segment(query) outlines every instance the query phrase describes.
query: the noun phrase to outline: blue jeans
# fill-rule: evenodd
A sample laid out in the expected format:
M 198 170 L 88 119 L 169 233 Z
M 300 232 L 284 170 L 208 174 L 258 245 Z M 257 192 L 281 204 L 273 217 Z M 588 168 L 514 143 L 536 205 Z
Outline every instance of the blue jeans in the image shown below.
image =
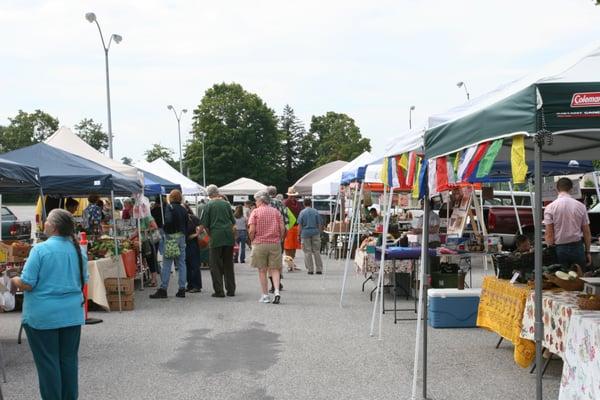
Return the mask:
M 202 289 L 202 281 L 200 267 L 200 251 L 198 243 L 195 237 L 194 239 L 187 241 L 186 250 L 186 256 L 187 278 L 188 289 L 194 288 L 197 289 Z
M 186 240 L 185 235 L 180 235 L 177 241 L 180 251 L 180 255 L 174 259 L 164 258 L 161 273 L 161 289 L 167 290 L 169 282 L 171 271 L 171 267 L 174 262 L 178 268 L 178 277 L 179 289 L 185 289 L 186 283 Z M 169 239 L 171 235 L 166 234 L 164 239 L 165 241 Z M 164 251 L 163 254 L 164 257 Z
M 586 265 L 587 263 L 584 246 L 582 241 L 566 244 L 556 245 L 555 249 L 556 251 L 557 262 L 564 265 L 569 267 L 573 265 L 573 264 L 577 264 L 585 271 L 587 267 Z
M 239 261 L 242 263 L 246 262 L 245 261 L 245 250 L 247 238 L 247 232 L 248 231 L 245 230 L 241 231 L 237 231 L 238 235 L 235 243 L 239 245 Z

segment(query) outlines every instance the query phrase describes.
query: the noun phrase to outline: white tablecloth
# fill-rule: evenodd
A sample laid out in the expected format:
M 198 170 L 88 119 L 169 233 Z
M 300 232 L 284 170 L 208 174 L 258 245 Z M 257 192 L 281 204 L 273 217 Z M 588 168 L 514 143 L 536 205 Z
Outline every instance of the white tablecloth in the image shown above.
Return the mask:
M 88 285 L 88 298 L 98 305 L 105 309 L 106 311 L 110 311 L 106 294 L 106 290 L 104 282 L 106 278 L 126 278 L 125 269 L 121 257 L 114 257 L 112 258 L 106 258 L 90 261 L 88 263 L 89 278 Z

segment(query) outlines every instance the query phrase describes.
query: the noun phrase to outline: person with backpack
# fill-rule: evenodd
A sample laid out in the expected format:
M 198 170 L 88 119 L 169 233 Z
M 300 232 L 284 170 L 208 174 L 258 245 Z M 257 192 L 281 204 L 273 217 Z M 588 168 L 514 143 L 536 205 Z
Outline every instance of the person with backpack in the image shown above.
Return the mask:
M 182 205 L 182 193 L 178 190 L 172 190 L 168 197 L 168 204 L 164 208 L 164 215 L 163 228 L 165 235 L 164 242 L 163 263 L 161 273 L 161 286 L 155 293 L 149 296 L 152 299 L 162 299 L 167 298 L 167 293 L 171 272 L 171 268 L 174 263 L 177 267 L 178 275 L 178 290 L 175 297 L 185 298 L 186 289 L 186 237 L 188 229 L 188 214 L 186 210 Z
M 81 326 L 85 324 L 83 288 L 88 279 L 87 254 L 82 253 L 75 231 L 75 222 L 72 215 L 64 209 L 54 209 L 49 214 L 45 223 L 44 232 L 49 239 L 33 247 L 25 265 L 21 276 L 12 278 L 12 294 L 21 289 L 24 293 L 24 301 L 22 321 L 32 353 L 38 376 L 40 394 L 42 399 L 78 399 L 78 355 L 81 333 Z

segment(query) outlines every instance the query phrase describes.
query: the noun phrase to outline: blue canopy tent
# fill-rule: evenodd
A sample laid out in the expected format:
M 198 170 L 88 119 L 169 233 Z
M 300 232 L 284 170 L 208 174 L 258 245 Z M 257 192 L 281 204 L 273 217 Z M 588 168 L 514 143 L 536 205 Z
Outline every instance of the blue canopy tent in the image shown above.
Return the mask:
M 179 185 L 145 170 L 138 168 L 144 175 L 144 193 L 147 195 L 155 195 L 162 194 L 164 195 L 175 189 L 181 190 L 181 186 Z
M 30 192 L 38 192 L 41 186 L 39 176 L 39 172 L 38 168 L 33 167 L 17 163 L 0 157 L 0 193 L 4 194 Z
M 116 195 L 127 195 L 143 191 L 140 182 L 126 177 L 119 173 L 93 162 L 43 143 L 40 143 L 23 148 L 1 155 L 1 157 L 10 161 L 31 165 L 39 169 L 41 185 L 45 194 L 82 195 L 93 193 L 98 194 L 108 194 L 112 192 Z

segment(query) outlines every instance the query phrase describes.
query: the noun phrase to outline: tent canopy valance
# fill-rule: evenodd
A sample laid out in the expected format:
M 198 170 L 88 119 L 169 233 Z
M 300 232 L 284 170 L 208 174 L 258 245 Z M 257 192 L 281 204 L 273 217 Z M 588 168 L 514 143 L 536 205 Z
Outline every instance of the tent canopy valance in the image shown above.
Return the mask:
M 223 195 L 253 195 L 259 191 L 264 190 L 268 187 L 267 186 L 253 179 L 247 178 L 242 177 L 219 188 L 219 192 Z
M 115 171 L 109 169 L 91 161 L 43 143 L 39 143 L 34 145 L 19 149 L 3 154 L 1 157 L 17 163 L 27 164 L 38 168 L 42 188 L 46 194 L 79 195 L 84 195 L 92 193 L 103 194 L 108 194 L 112 191 L 118 195 L 128 195 L 141 192 L 142 188 L 139 181 L 130 179 Z
M 0 158 L 0 193 L 4 194 L 30 192 L 35 192 L 39 191 L 41 185 L 40 181 L 38 168 L 25 165 L 11 161 L 7 159 Z

